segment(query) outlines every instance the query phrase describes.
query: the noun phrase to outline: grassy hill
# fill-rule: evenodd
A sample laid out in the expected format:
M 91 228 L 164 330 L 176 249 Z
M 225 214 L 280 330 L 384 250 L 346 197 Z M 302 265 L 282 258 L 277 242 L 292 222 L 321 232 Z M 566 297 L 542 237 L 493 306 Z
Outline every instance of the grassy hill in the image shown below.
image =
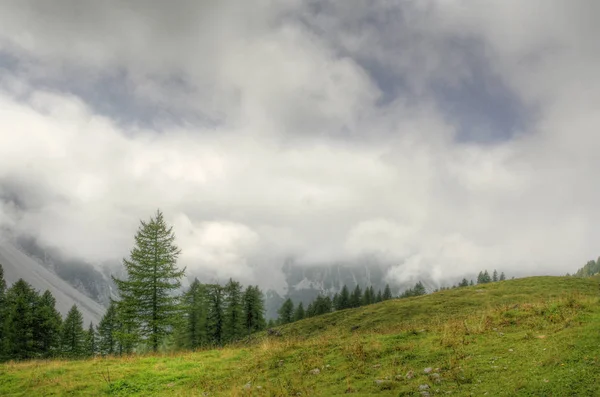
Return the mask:
M 563 277 L 533 277 L 443 291 L 425 296 L 390 301 L 313 318 L 278 328 L 282 336 L 259 335 L 250 342 L 222 349 L 153 356 L 96 359 L 81 361 L 38 361 L 0 365 L 0 396 L 52 396 L 75 395 L 104 396 L 108 395 L 171 396 L 327 396 L 344 395 L 439 396 L 443 395 L 536 396 L 585 396 L 600 395 L 600 385 L 596 381 L 600 368 L 600 280 Z

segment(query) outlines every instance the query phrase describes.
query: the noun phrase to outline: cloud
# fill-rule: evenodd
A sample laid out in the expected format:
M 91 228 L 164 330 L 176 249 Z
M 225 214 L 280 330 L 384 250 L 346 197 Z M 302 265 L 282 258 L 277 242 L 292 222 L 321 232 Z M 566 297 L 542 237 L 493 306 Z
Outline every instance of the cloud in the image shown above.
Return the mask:
M 307 265 L 339 261 L 355 261 L 370 253 L 396 265 L 387 276 L 400 282 L 430 275 L 438 281 L 493 267 L 511 274 L 564 274 L 597 255 L 600 189 L 596 188 L 600 117 L 594 107 L 600 97 L 600 86 L 595 75 L 600 63 L 596 26 L 590 18 L 597 3 L 531 2 L 492 1 L 483 5 L 476 1 L 412 2 L 367 7 L 355 2 L 186 2 L 106 2 L 84 5 L 66 0 L 38 7 L 23 1 L 4 3 L 0 18 L 0 110 L 0 223 L 5 230 L 32 237 L 69 255 L 96 263 L 126 256 L 138 223 L 160 207 L 174 227 L 182 250 L 181 264 L 220 279 L 230 277 L 268 285 L 282 284 L 281 266 L 290 256 Z

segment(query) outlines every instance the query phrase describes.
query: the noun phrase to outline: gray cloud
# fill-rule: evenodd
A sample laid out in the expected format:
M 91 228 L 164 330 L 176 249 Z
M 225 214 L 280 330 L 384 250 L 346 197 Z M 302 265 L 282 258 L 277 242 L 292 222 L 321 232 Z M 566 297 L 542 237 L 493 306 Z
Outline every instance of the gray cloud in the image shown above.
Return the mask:
M 597 28 L 590 18 L 596 3 L 490 1 L 378 3 L 346 2 L 263 2 L 104 2 L 83 5 L 78 2 L 6 2 L 0 15 L 0 53 L 5 61 L 0 73 L 0 198 L 0 223 L 18 235 L 28 235 L 71 256 L 97 262 L 126 256 L 138 223 L 160 206 L 174 226 L 183 251 L 182 264 L 222 277 L 277 286 L 281 281 L 280 267 L 289 256 L 304 264 L 357 260 L 369 254 L 396 265 L 388 277 L 405 281 L 426 273 L 438 280 L 493 266 L 513 274 L 566 273 L 597 254 L 600 189 L 595 187 L 600 119 L 594 106 L 599 100 Z

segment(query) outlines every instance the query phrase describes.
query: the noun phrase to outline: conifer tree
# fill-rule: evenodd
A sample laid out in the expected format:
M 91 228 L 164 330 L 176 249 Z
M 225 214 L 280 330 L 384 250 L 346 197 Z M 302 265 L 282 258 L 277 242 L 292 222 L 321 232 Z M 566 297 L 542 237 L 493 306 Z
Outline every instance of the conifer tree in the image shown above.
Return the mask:
M 346 285 L 344 285 L 341 290 L 340 292 L 338 304 L 335 308 L 337 310 L 342 310 L 346 309 L 350 307 L 350 295 L 348 289 Z
M 67 315 L 63 324 L 61 343 L 62 347 L 62 351 L 65 356 L 73 358 L 83 356 L 85 353 L 85 332 L 83 328 L 83 317 L 76 305 L 73 305 Z
M 20 279 L 6 291 L 4 313 L 5 317 L 4 330 L 4 354 L 7 358 L 14 359 L 28 359 L 35 358 L 40 356 L 39 347 L 35 339 L 35 310 L 39 297 L 37 293 L 28 283 Z
M 333 308 L 336 310 L 340 310 L 338 309 L 340 305 L 339 303 L 340 297 L 339 293 L 336 292 L 333 297 L 332 300 Z
M 375 302 L 377 302 L 378 303 L 383 301 L 382 293 L 381 290 L 378 290 L 375 300 Z
M 38 346 L 37 349 L 41 354 L 42 357 L 52 357 L 58 354 L 60 350 L 61 333 L 62 319 L 55 307 L 56 301 L 52 294 L 47 290 L 38 298 L 37 303 L 34 309 L 34 338 Z
M 362 297 L 362 292 L 360 286 L 357 284 L 350 298 L 350 307 L 352 308 L 356 308 L 360 306 L 361 305 Z
M 471 279 L 469 283 L 470 286 L 473 286 L 474 284 L 473 280 Z
M 85 334 L 85 340 L 84 351 L 85 355 L 91 357 L 95 356 L 98 350 L 97 342 L 96 331 L 92 322 L 91 321 L 88 330 Z
M 105 314 L 98 325 L 98 350 L 101 355 L 111 355 L 117 353 L 117 335 L 118 329 L 117 306 L 115 302 L 111 302 Z
M 4 277 L 4 271 L 2 266 L 0 263 L 0 361 L 3 357 L 4 335 L 5 318 L 6 304 L 6 283 Z
M 386 284 L 383 295 L 383 300 L 388 300 L 392 299 L 392 295 L 391 290 L 389 286 L 389 284 Z
M 465 287 L 469 285 L 469 283 L 467 279 L 465 278 L 463 278 L 461 282 L 458 285 L 458 287 Z
M 207 298 L 206 287 L 200 283 L 196 278 L 184 296 L 186 316 L 186 325 L 185 336 L 186 342 L 185 346 L 191 349 L 195 349 L 207 343 Z
M 307 308 L 305 312 L 305 318 L 309 318 L 314 316 L 315 314 L 313 302 L 310 302 L 307 307 Z
M 132 310 L 123 312 L 124 320 L 128 322 L 127 316 L 133 315 L 140 326 L 140 335 L 147 340 L 152 350 L 156 352 L 164 338 L 169 334 L 176 322 L 176 316 L 179 311 L 178 298 L 172 294 L 180 288 L 180 281 L 186 269 L 178 270 L 176 263 L 180 252 L 179 248 L 174 244 L 175 236 L 171 227 L 167 226 L 161 212 L 157 211 L 156 215 L 148 222 L 142 221 L 135 238 L 135 245 L 131 252 L 129 260 L 124 258 L 123 262 L 127 275 L 127 280 L 113 278 L 119 290 L 121 297 Z
M 247 335 L 264 329 L 266 325 L 264 314 L 265 313 L 263 296 L 258 286 L 248 286 L 245 291 L 243 297 L 244 319 L 244 325 Z
M 271 318 L 270 318 L 267 323 L 267 328 L 269 329 L 275 327 L 276 325 L 275 321 Z
M 126 354 L 131 354 L 134 350 L 140 338 L 140 323 L 137 314 L 137 310 L 135 301 L 127 297 L 116 302 L 116 330 L 115 335 L 117 342 L 118 351 L 114 353 L 118 353 L 119 355 Z
M 497 269 L 494 269 L 492 279 L 493 282 L 495 282 L 499 281 L 498 274 L 496 270 Z
M 499 279 L 499 281 L 503 281 L 506 280 L 506 276 L 505 276 L 504 272 L 501 272 Z
M 223 287 L 217 284 L 207 285 L 207 328 L 208 338 L 211 344 L 221 346 L 223 342 L 224 312 L 224 307 Z
M 287 298 L 282 305 L 278 311 L 279 319 L 279 323 L 282 324 L 287 324 L 291 322 L 292 322 L 293 318 L 294 310 L 294 306 L 292 300 L 289 298 Z
M 230 279 L 224 288 L 225 298 L 224 296 L 225 304 L 224 337 L 226 341 L 234 341 L 240 339 L 244 334 L 242 299 L 242 288 L 239 282 Z
M 302 301 L 300 302 L 296 308 L 295 312 L 293 317 L 294 321 L 298 321 L 304 319 L 305 317 L 305 312 Z

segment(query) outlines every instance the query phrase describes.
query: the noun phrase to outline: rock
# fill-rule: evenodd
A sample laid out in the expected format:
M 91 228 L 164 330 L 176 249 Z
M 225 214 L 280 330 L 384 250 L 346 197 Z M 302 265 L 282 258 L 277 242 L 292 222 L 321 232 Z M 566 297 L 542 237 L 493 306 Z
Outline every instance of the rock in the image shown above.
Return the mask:
M 260 390 L 261 388 L 262 390 L 262 386 L 258 385 L 260 386 L 255 387 Z
M 324 367 L 327 369 L 331 368 L 332 367 L 328 364 Z
M 408 371 L 406 375 L 406 379 L 412 379 L 414 376 L 414 371 L 410 370 L 411 371 Z
M 242 387 L 246 390 L 247 390 L 251 389 L 252 385 L 251 386 L 251 382 L 249 382 Z
M 427 384 L 423 384 L 419 386 L 419 390 L 422 391 L 427 390 L 431 387 Z
M 513 352 L 515 350 L 511 349 L 508 349 L 509 352 Z
M 429 397 L 431 396 L 429 392 L 425 391 L 422 391 L 421 394 L 421 396 L 425 397 Z
M 373 365 L 372 368 L 377 369 L 377 368 L 381 368 L 381 364 L 375 364 L 377 365 Z
M 432 367 L 429 367 L 425 368 L 423 372 L 427 374 L 431 373 L 433 370 L 433 368 Z
M 279 337 L 282 336 L 281 332 L 278 330 L 270 328 L 270 329 L 267 330 L 268 335 L 271 336 L 275 336 Z
M 318 368 L 314 368 L 314 369 L 310 371 L 310 374 L 316 375 L 320 374 L 320 369 Z
M 385 383 L 385 380 L 377 379 L 374 381 L 376 385 L 381 385 Z
M 434 379 L 438 379 L 440 378 L 440 374 L 438 373 L 433 373 L 429 376 Z

